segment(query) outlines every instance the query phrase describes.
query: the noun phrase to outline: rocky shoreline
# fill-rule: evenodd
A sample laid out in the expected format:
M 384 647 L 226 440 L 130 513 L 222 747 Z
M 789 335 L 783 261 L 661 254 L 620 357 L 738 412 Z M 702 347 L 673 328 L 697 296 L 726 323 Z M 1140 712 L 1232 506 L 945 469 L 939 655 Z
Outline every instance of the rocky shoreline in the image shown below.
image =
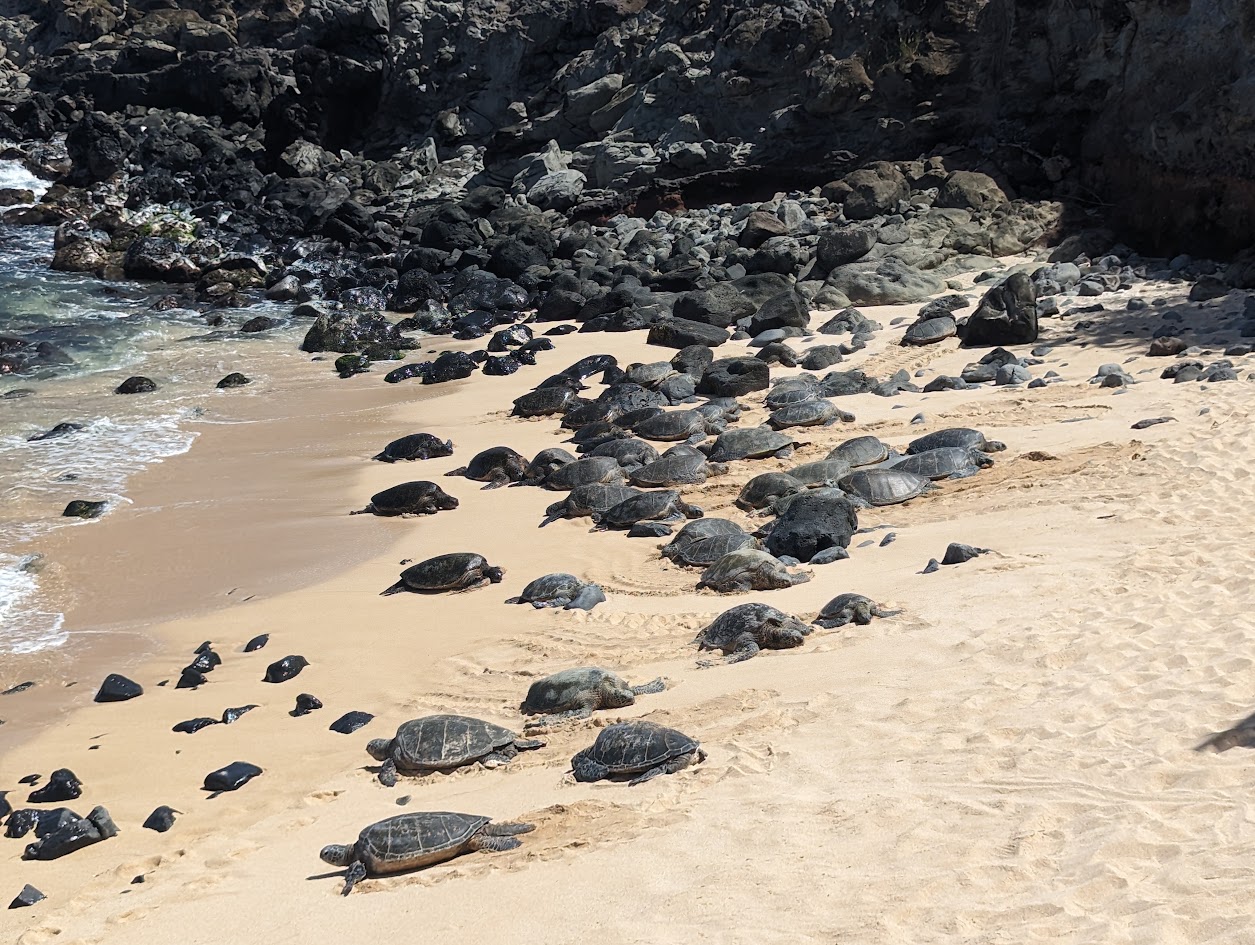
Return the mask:
M 307 534 L 334 549 L 336 530 L 365 526 L 394 541 L 302 591 L 162 625 L 160 652 L 135 667 L 93 667 L 92 702 L 9 756 L 33 790 L 21 806 L 0 795 L 11 861 L 33 879 L 11 904 L 43 915 L 26 935 L 160 934 L 186 918 L 178 889 L 222 882 L 244 907 L 222 920 L 238 932 L 281 895 L 266 932 L 326 911 L 329 872 L 309 876 L 313 836 L 323 836 L 322 861 L 345 869 L 343 891 L 427 892 L 446 933 L 474 893 L 429 888 L 451 871 L 376 880 L 478 849 L 501 853 L 503 866 L 468 866 L 455 885 L 502 897 L 501 877 L 565 882 L 588 829 L 619 839 L 638 880 L 673 852 L 687 873 L 669 881 L 692 894 L 704 846 L 644 837 L 651 823 L 738 839 L 714 861 L 737 871 L 752 846 L 801 888 L 807 875 L 778 824 L 829 834 L 846 870 L 892 861 L 894 842 L 920 863 L 967 827 L 982 838 L 981 882 L 1029 836 L 1083 833 L 1062 811 L 1093 799 L 1050 784 L 1083 779 L 1131 742 L 1102 728 L 1141 710 L 1128 666 L 1154 658 L 1157 683 L 1215 646 L 1181 615 L 1174 589 L 1145 580 L 1128 641 L 1182 621 L 1182 659 L 1078 635 L 1080 600 L 1118 624 L 1139 567 L 1189 580 L 1188 566 L 1123 548 L 1135 532 L 1153 549 L 1192 512 L 1173 476 L 1208 494 L 1245 416 L 1255 323 L 1254 278 L 1240 245 L 1244 207 L 1198 212 L 1165 229 L 1161 208 L 1138 216 L 1111 175 L 1151 158 L 1094 151 L 1123 126 L 1099 95 L 1130 96 L 1158 75 L 1091 55 L 1048 83 L 1034 72 L 1006 80 L 1006 101 L 970 97 L 1008 74 L 1008 59 L 1066 37 L 1049 61 L 1091 44 L 1140 64 L 1169 15 L 1080 4 L 1066 22 L 1011 0 L 895 5 L 526 0 L 510 5 L 269 0 L 261 5 L 53 0 L 54 18 L 16 0 L 0 25 L 5 57 L 0 134 L 49 191 L 5 193 L 5 226 L 55 226 L 53 269 L 169 286 L 155 307 L 198 310 L 211 331 L 251 335 L 300 326 L 303 380 L 340 391 L 387 390 L 397 439 L 326 447 L 308 513 L 328 520 Z M 1172 754 L 1200 730 L 1234 722 L 1240 698 L 1211 676 L 1199 682 L 1209 709 L 1176 704 L 1157 730 L 1167 785 L 1194 800 L 1190 778 L 1234 779 L 1233 768 Z M 915 846 L 909 831 L 858 839 L 833 799 L 857 763 L 868 814 L 945 827 Z M 66 352 L 32 337 L 1 335 L 0 374 L 35 376 L 67 364 Z M 1056 766 L 1035 772 L 1050 818 L 1016 807 L 1034 746 Z M 1033 919 L 1044 942 L 1064 934 L 1051 918 L 1084 908 L 1089 887 L 1078 879 L 1064 907 Z M 328 920 L 396 937 L 399 919 L 376 911 Z M 286 443 L 329 433 L 326 409 L 289 422 Z M 775 899 L 740 917 L 761 932 L 797 908 Z M 306 487 L 304 468 L 258 488 L 258 502 Z M 1098 748 L 1057 750 L 1053 725 L 1072 725 Z M 1120 811 L 1113 840 L 1166 824 Z M 1250 728 L 1241 721 L 1200 748 L 1247 746 Z M 1232 182 L 1201 168 L 1195 194 L 1231 192 Z M 1229 546 L 1209 543 L 1197 572 L 1213 575 Z M 637 896 L 631 883 L 605 892 L 623 917 Z M 1159 498 L 1163 519 L 1138 520 L 1142 488 Z M 1165 144 L 1150 189 L 1179 172 Z M 352 462 L 359 495 L 332 511 Z M 158 383 L 136 375 L 116 389 L 141 398 Z M 1229 261 L 1164 252 L 1188 241 Z M 636 799 L 602 780 L 653 782 Z M 745 799 L 793 797 L 803 815 Z M 991 833 L 967 822 L 974 807 L 1001 825 Z M 423 813 L 467 801 L 484 815 Z M 443 479 L 399 482 L 401 464 Z M 920 763 L 892 793 L 894 765 Z M 405 403 L 409 384 L 443 392 Z M 203 555 L 230 555 L 225 530 Z M 123 892 L 161 909 L 117 907 Z M 1085 119 L 1048 150 L 1039 140 Z M 1007 600 L 1031 626 L 1008 628 Z M 177 510 L 145 510 L 178 529 Z M 1114 542 L 1101 522 L 1131 523 Z

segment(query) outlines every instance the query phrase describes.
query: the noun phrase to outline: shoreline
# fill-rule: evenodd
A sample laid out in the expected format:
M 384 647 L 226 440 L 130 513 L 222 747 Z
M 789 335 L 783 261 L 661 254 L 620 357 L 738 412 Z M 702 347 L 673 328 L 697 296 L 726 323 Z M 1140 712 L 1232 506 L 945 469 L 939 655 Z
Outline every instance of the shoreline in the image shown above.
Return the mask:
M 85 783 L 74 809 L 106 804 L 123 833 L 52 863 L 19 862 L 20 841 L 0 841 L 7 866 L 50 896 L 36 908 L 0 917 L 24 945 L 48 939 L 136 944 L 179 934 L 188 942 L 307 938 L 310 915 L 332 936 L 403 936 L 421 909 L 425 929 L 453 943 L 476 941 L 484 930 L 463 920 L 484 902 L 498 903 L 513 933 L 573 944 L 593 934 L 640 940 L 640 896 L 655 900 L 656 942 L 772 940 L 784 927 L 795 941 L 896 940 L 904 928 L 1019 927 L 1032 945 L 1060 939 L 1078 910 L 1095 901 L 1093 940 L 1111 940 L 1128 899 L 1082 864 L 1050 860 L 1062 849 L 1101 849 L 1101 867 L 1144 875 L 1144 933 L 1204 928 L 1173 916 L 1177 860 L 1157 855 L 1174 834 L 1191 857 L 1190 896 L 1212 903 L 1206 877 L 1238 870 L 1244 846 L 1218 844 L 1204 825 L 1239 804 L 1247 768 L 1234 754 L 1203 759 L 1188 750 L 1208 726 L 1242 717 L 1244 629 L 1217 638 L 1188 617 L 1194 571 L 1229 556 L 1242 522 L 1219 527 L 1221 490 L 1247 480 L 1215 478 L 1255 415 L 1247 383 L 1175 385 L 1156 377 L 1165 360 L 1145 357 L 1145 332 L 1104 344 L 1073 344 L 1070 323 L 1047 321 L 1043 342 L 1057 346 L 1033 372 L 1057 369 L 1064 380 L 1043 390 L 986 387 L 965 392 L 836 398 L 856 422 L 794 432 L 806 444 L 793 458 L 735 462 L 729 475 L 681 491 L 712 515 L 754 525 L 731 501 L 750 476 L 817 459 L 842 439 L 871 432 L 896 446 L 944 426 L 974 425 L 1009 444 L 992 468 L 903 506 L 863 511 L 852 547 L 850 560 L 811 568 L 812 581 L 785 590 L 727 595 L 693 591 L 698 572 L 659 562 L 656 541 L 590 531 L 587 519 L 535 527 L 556 493 L 529 487 L 490 490 L 444 474 L 488 446 L 508 444 L 526 456 L 562 442 L 556 419 L 508 419 L 510 399 L 585 354 L 612 349 L 623 364 L 669 356 L 633 335 L 568 334 L 537 365 L 509 377 L 460 382 L 368 409 L 397 435 L 422 429 L 455 439 L 453 457 L 390 466 L 367 459 L 392 436 L 328 437 L 328 457 L 309 466 L 307 452 L 265 488 L 339 481 L 361 498 L 405 479 L 431 479 L 462 501 L 458 509 L 416 519 L 342 518 L 340 494 L 315 488 L 316 511 L 289 500 L 282 515 L 310 515 L 339 540 L 363 524 L 386 539 L 341 570 L 239 606 L 200 611 L 150 628 L 162 651 L 143 663 L 145 696 L 127 703 L 85 707 L 0 756 L 5 784 L 28 771 L 68 765 Z M 538 675 L 577 665 L 606 665 L 635 684 L 662 675 L 667 691 L 541 735 L 549 744 L 497 770 L 470 770 L 379 785 L 363 745 L 406 719 L 438 711 L 472 714 L 520 731 L 518 700 Z M 456 809 L 537 823 L 521 850 L 369 881 L 342 900 L 338 872 L 316 858 L 322 844 L 348 842 L 363 825 L 405 810 Z M 842 591 L 864 593 L 905 613 L 864 626 L 814 632 L 802 647 L 711 670 L 694 669 L 693 633 L 729 606 L 758 599 L 807 619 Z M 571 783 L 568 760 L 610 720 L 645 717 L 698 736 L 710 757 L 699 766 L 640 786 Z M 456 550 L 478 551 L 507 571 L 501 584 L 463 594 L 378 596 L 408 560 Z M 925 350 L 897 348 L 891 320 L 916 306 L 864 309 L 887 327 L 849 364 L 881 377 L 900 368 L 953 371 L 972 356 L 950 342 Z M 502 603 L 535 576 L 565 569 L 603 585 L 609 600 L 590 613 L 539 611 Z M 149 687 L 207 638 L 225 660 L 198 691 Z M 209 801 L 199 787 L 204 774 L 236 759 L 260 765 L 264 775 L 232 794 Z M 168 731 L 173 721 L 258 702 L 239 722 L 186 736 Z M 920 570 L 953 540 L 993 549 L 975 561 L 922 576 Z M 713 867 L 756 895 L 735 911 L 702 891 Z M 1139 383 L 1120 393 L 1086 383 L 1100 363 L 1125 362 Z M 311 661 L 297 679 L 273 687 L 259 683 L 265 664 L 291 653 Z M 138 827 L 157 803 L 183 811 L 169 835 Z M 1185 520 L 1216 535 L 1181 556 L 1171 546 Z M 811 891 L 839 882 L 848 892 L 832 910 L 805 909 Z M 347 738 L 326 729 L 350 709 L 376 717 Z M 326 708 L 296 720 L 287 715 L 296 692 L 315 693 Z M 242 655 L 240 645 L 262 629 L 272 634 L 265 650 Z M 1133 421 L 1169 412 L 1177 422 L 1132 432 Z M 740 427 L 762 422 L 762 394 L 753 394 Z M 233 903 L 206 927 L 203 896 Z M 561 910 L 527 908 L 558 890 L 570 899 Z M 202 466 L 229 437 L 198 441 Z M 1246 606 L 1232 581 L 1218 607 Z M 1133 830 L 1148 834 L 1147 844 L 1117 845 Z M 919 895 L 900 895 L 904 869 Z

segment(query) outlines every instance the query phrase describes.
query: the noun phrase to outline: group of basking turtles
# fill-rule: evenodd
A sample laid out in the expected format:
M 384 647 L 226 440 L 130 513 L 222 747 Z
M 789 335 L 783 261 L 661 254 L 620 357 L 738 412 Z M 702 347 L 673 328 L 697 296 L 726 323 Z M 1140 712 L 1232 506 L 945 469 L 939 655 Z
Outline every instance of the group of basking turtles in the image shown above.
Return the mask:
M 723 593 L 782 588 L 811 579 L 790 567 L 844 558 L 861 508 L 906 502 L 929 491 L 936 480 L 971 476 L 993 463 L 989 454 L 1005 448 L 974 429 L 954 428 L 919 437 L 899 454 L 872 435 L 847 439 L 820 460 L 752 477 L 735 500 L 740 510 L 775 519 L 752 534 L 728 519 L 711 518 L 681 497 L 680 489 L 727 473 L 731 463 L 762 458 L 789 459 L 799 444 L 785 429 L 854 420 L 802 380 L 781 380 L 766 397 L 771 416 L 763 427 L 734 427 L 742 408 L 734 397 L 712 396 L 694 408 L 671 403 L 661 389 L 684 350 L 669 364 L 631 366 L 625 373 L 608 354 L 583 359 L 515 401 L 515 416 L 560 416 L 575 451 L 549 447 L 530 459 L 507 446 L 491 447 L 447 475 L 484 483 L 482 489 L 527 485 L 565 494 L 547 507 L 542 526 L 562 518 L 591 518 L 596 530 L 626 530 L 630 536 L 671 537 L 659 553 L 676 565 L 703 569 L 697 586 Z M 402 723 L 392 738 L 373 739 L 366 747 L 385 786 L 394 787 L 401 776 L 421 776 L 475 765 L 494 769 L 546 744 L 535 736 L 556 720 L 587 718 L 593 711 L 631 706 L 639 696 L 664 691 L 662 678 L 635 686 L 602 667 L 584 667 L 559 672 L 534 682 L 520 706 L 522 715 L 544 717 L 525 723 L 522 735 L 491 722 L 462 715 L 431 715 Z M 352 845 L 329 845 L 320 854 L 325 862 L 346 868 L 344 894 L 363 878 L 410 870 L 472 851 L 513 849 L 533 826 L 450 812 L 404 813 L 366 827 Z M 815 627 L 834 628 L 894 615 L 866 596 L 848 593 L 833 598 L 810 623 L 761 602 L 741 604 L 726 610 L 698 632 L 692 644 L 719 657 L 697 661 L 700 668 L 742 662 L 764 650 L 799 647 Z M 707 757 L 696 738 L 643 719 L 611 724 L 571 759 L 571 774 L 581 783 L 610 779 L 637 784 L 696 765 Z M 455 551 L 408 566 L 383 594 L 461 592 L 503 581 L 503 570 L 476 553 Z M 606 598 L 600 587 L 565 572 L 536 578 L 507 602 L 588 610 Z M 433 514 L 458 508 L 458 500 L 430 481 L 406 482 L 373 496 L 363 512 L 381 515 Z M 453 444 L 420 432 L 391 442 L 374 458 L 390 463 L 450 456 Z M 593 401 L 578 396 L 593 373 L 602 373 L 605 390 Z M 661 452 L 655 443 L 674 443 Z

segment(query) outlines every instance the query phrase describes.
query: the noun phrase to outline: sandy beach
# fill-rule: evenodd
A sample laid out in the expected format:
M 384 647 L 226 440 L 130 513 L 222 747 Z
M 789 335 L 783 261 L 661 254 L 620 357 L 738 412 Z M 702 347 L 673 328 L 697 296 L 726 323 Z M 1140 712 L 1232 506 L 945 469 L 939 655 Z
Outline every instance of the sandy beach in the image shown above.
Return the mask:
M 1124 312 L 1120 292 L 1097 314 L 1043 321 L 1044 364 L 1062 378 L 1049 386 L 837 398 L 856 422 L 791 431 L 804 444 L 792 458 L 736 461 L 728 474 L 682 491 L 707 513 L 757 527 L 732 501 L 753 475 L 820 458 L 843 439 L 871 432 L 896 448 L 931 430 L 970 425 L 1007 444 L 993 467 L 903 505 L 862 511 L 848 560 L 810 568 L 812 581 L 782 590 L 733 595 L 694 591 L 699 573 L 658 558 L 659 541 L 591 531 L 587 518 L 536 527 L 558 494 L 533 487 L 494 489 L 442 475 L 489 446 L 508 445 L 527 456 L 566 440 L 556 421 L 509 418 L 510 401 L 583 355 L 612 351 L 623 365 L 670 357 L 638 333 L 565 335 L 533 368 L 430 388 L 383 385 L 377 373 L 338 383 L 321 363 L 302 364 L 253 418 L 206 432 L 192 450 L 137 479 L 134 505 L 69 536 L 53 556 L 77 588 L 67 625 L 134 635 L 134 646 L 77 656 L 60 677 L 2 702 L 0 783 L 21 807 L 20 776 L 69 766 L 85 786 L 73 809 L 108 806 L 121 834 L 54 862 L 22 862 L 23 840 L 0 840 L 5 889 L 32 883 L 49 897 L 35 909 L 0 913 L 0 939 L 30 943 L 279 942 L 350 940 L 712 942 L 1249 942 L 1246 900 L 1255 830 L 1245 797 L 1252 777 L 1244 751 L 1200 755 L 1192 747 L 1251 712 L 1250 553 L 1240 510 L 1255 494 L 1245 443 L 1255 401 L 1248 381 L 1210 385 L 1159 379 L 1169 359 L 1145 356 L 1162 309 Z M 379 785 L 364 744 L 411 718 L 447 710 L 522 730 L 518 703 L 537 676 L 585 664 L 607 667 L 637 684 L 662 675 L 668 690 L 541 734 L 547 745 L 496 770 L 473 769 Z M 469 855 L 425 870 L 363 882 L 349 898 L 317 851 L 401 810 L 455 810 L 536 824 L 515 852 Z M 807 620 L 844 591 L 863 593 L 902 614 L 812 635 L 802 647 L 697 670 L 693 634 L 730 605 L 758 599 Z M 611 721 L 646 717 L 700 739 L 705 763 L 640 786 L 574 783 L 569 759 Z M 883 378 L 897 370 L 955 374 L 975 356 L 952 340 L 924 349 L 899 347 L 904 307 L 860 307 L 886 329 L 846 364 Z M 503 583 L 461 594 L 379 596 L 409 559 L 473 550 L 506 570 Z M 1186 339 L 1216 356 L 1238 338 L 1226 316 L 1241 300 L 1185 303 L 1183 286 L 1145 284 L 1134 291 L 1187 313 Z M 602 585 L 609 600 L 588 614 L 505 605 L 533 577 L 564 570 Z M 380 488 L 430 478 L 461 500 L 459 509 L 419 518 L 348 517 Z M 368 461 L 389 439 L 420 430 L 455 440 L 454 456 L 395 466 Z M 210 799 L 200 787 L 206 773 L 238 759 L 265 771 L 238 791 Z M 174 690 L 180 669 L 205 639 L 224 659 L 199 690 Z M 124 672 L 147 690 L 132 702 L 96 706 L 88 700 L 107 671 Z M 174 723 L 256 702 L 236 724 L 177 735 Z M 968 563 L 920 574 L 956 540 L 991 550 Z M 263 684 L 265 665 L 291 653 L 311 662 L 295 681 Z M 1138 383 L 1114 391 L 1088 382 L 1101 364 L 1120 363 Z M 139 827 L 161 803 L 182 812 L 168 834 Z M 376 718 L 348 737 L 327 726 L 350 709 Z M 288 715 L 299 692 L 316 694 L 326 707 L 297 719 Z M 746 396 L 742 427 L 764 419 L 762 393 Z M 22 732 L 58 702 L 63 712 L 28 738 Z M 265 631 L 270 644 L 245 655 L 242 644 Z M 1135 431 L 1133 422 L 1163 415 L 1174 421 Z

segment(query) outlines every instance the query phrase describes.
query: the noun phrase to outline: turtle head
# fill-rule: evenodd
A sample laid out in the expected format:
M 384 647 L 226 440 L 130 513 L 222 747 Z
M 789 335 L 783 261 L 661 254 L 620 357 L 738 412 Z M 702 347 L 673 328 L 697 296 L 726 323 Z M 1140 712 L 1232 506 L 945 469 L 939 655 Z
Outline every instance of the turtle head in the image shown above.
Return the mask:
M 389 739 L 378 738 L 370 741 L 365 748 L 374 760 L 385 761 L 390 757 L 393 743 L 393 740 Z
M 484 569 L 484 575 L 488 578 L 491 583 L 500 583 L 503 579 L 505 571 L 499 567 L 489 567 Z
M 451 495 L 443 494 L 438 500 L 437 504 L 440 510 L 450 510 L 457 509 L 459 505 L 459 500 Z
M 320 858 L 325 862 L 331 865 L 344 867 L 349 865 L 354 857 L 354 847 L 347 845 L 334 844 L 326 846 L 320 851 Z

